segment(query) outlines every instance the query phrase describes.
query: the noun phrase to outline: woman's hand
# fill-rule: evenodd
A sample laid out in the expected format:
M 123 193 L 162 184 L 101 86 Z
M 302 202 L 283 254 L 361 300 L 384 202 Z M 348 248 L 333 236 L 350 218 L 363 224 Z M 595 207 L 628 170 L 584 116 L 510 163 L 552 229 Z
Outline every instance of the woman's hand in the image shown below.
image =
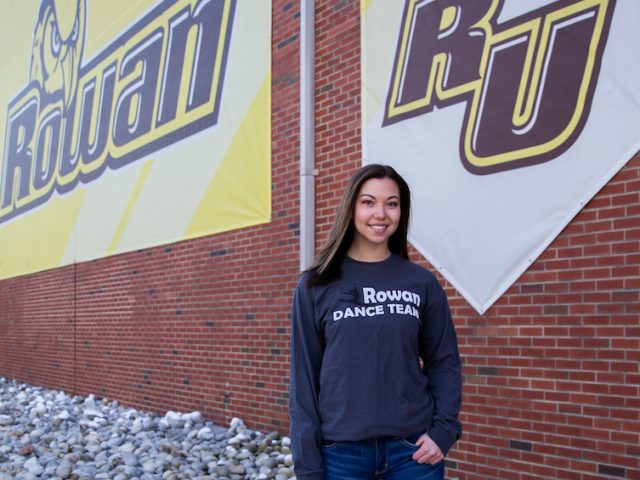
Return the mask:
M 443 460 L 444 456 L 436 443 L 425 433 L 416 441 L 416 445 L 419 446 L 418 450 L 412 456 L 413 460 L 421 464 L 431 464 L 433 465 Z

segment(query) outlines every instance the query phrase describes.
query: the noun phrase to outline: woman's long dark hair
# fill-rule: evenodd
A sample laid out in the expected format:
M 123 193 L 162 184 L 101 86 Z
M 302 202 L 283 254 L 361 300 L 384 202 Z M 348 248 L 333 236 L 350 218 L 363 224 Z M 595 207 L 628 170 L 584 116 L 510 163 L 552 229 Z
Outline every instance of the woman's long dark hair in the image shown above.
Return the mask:
M 374 178 L 378 179 L 389 178 L 397 184 L 400 195 L 400 209 L 401 213 L 398 227 L 389 239 L 388 247 L 391 252 L 408 260 L 408 250 L 407 241 L 410 213 L 410 190 L 405 180 L 390 166 L 377 164 L 371 164 L 361 168 L 353 175 L 343 194 L 333 225 L 326 242 L 317 255 L 314 263 L 308 270 L 307 285 L 318 285 L 327 283 L 340 276 L 340 265 L 352 243 L 355 231 L 353 216 L 358 195 L 363 184 L 370 179 Z

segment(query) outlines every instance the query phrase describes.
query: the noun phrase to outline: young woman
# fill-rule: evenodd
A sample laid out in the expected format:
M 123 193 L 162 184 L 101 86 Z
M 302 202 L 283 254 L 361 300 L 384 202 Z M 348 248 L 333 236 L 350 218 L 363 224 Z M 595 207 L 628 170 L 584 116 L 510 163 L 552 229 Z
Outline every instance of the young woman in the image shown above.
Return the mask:
M 444 478 L 444 457 L 462 432 L 458 416 L 461 404 L 461 368 L 455 332 L 444 291 L 432 273 L 408 260 L 407 237 L 410 212 L 410 192 L 407 183 L 390 166 L 368 165 L 359 170 L 352 178 L 345 192 L 326 245 L 321 249 L 313 266 L 301 277 L 295 292 L 292 311 L 290 408 L 292 446 L 297 480 L 435 480 Z

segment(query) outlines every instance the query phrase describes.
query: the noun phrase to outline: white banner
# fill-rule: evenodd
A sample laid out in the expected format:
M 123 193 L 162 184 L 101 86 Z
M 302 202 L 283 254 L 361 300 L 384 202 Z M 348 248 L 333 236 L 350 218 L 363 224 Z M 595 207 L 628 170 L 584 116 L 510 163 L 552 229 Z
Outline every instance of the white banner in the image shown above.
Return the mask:
M 413 194 L 412 243 L 456 288 L 478 312 L 483 313 L 507 290 L 584 206 L 640 148 L 640 3 L 636 0 L 392 0 L 362 1 L 363 103 L 363 162 L 392 164 L 409 181 Z

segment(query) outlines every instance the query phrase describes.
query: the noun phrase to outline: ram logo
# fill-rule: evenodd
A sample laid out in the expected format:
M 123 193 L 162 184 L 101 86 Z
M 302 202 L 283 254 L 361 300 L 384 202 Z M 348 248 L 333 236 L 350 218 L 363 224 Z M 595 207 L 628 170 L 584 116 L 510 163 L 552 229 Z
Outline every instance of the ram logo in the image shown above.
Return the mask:
M 37 82 L 43 92 L 50 95 L 59 92 L 63 97 L 65 107 L 70 104 L 75 95 L 84 40 L 85 24 L 85 0 L 75 1 L 70 5 L 66 5 L 63 0 L 44 0 L 41 4 L 38 19 L 34 33 L 32 52 L 30 75 L 31 80 Z

